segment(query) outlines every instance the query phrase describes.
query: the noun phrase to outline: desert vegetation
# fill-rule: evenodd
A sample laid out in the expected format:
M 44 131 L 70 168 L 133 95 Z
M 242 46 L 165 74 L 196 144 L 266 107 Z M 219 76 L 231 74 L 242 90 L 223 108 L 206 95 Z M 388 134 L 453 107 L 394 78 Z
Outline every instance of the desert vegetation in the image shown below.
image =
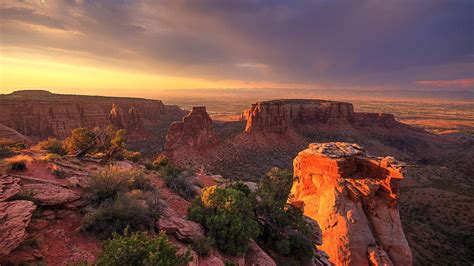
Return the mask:
M 195 185 L 190 178 L 193 172 L 192 169 L 182 169 L 173 165 L 167 157 L 163 155 L 159 155 L 156 159 L 151 162 L 145 163 L 146 169 L 158 171 L 160 177 L 164 179 L 166 183 L 167 187 L 176 192 L 180 195 L 186 199 L 191 200 L 196 196 L 196 192 Z
M 114 233 L 123 234 L 127 227 L 131 232 L 147 230 L 152 230 L 154 225 L 154 221 L 159 218 L 160 213 L 158 207 L 147 205 L 150 203 L 144 203 L 140 200 L 124 194 L 121 194 L 112 201 L 105 201 L 95 210 L 84 217 L 82 230 L 102 238 L 108 238 Z
M 16 156 L 8 158 L 7 158 L 4 160 L 7 165 L 8 169 L 18 171 L 23 171 L 27 169 L 27 163 L 31 163 L 33 160 L 30 156 L 26 155 L 16 155 Z
M 112 239 L 105 241 L 103 245 L 104 249 L 98 261 L 98 265 L 155 265 L 168 266 L 183 265 L 192 259 L 188 251 L 182 255 L 177 255 L 177 248 L 170 242 L 165 234 L 161 232 L 158 236 L 151 236 L 144 232 L 138 232 L 129 234 L 127 229 L 123 236 L 116 233 L 114 233 Z
M 59 140 L 55 138 L 49 138 L 46 140 L 38 143 L 33 149 L 43 151 L 45 151 L 51 154 L 61 155 L 59 156 L 65 155 L 68 153 L 65 146 L 64 142 Z
M 259 229 L 253 208 L 253 198 L 249 197 L 251 192 L 245 185 L 238 184 L 222 188 L 215 186 L 209 187 L 204 189 L 201 196 L 196 200 L 194 204 L 189 210 L 189 218 L 202 224 L 208 235 L 214 239 L 218 248 L 226 254 L 235 256 L 244 254 L 248 249 L 250 240 L 256 238 L 259 234 Z
M 25 143 L 16 142 L 6 139 L 0 138 L 0 159 L 5 158 L 11 157 L 17 154 L 22 149 L 26 147 Z
M 235 183 L 222 188 L 215 186 L 205 188 L 200 197 L 196 198 L 189 210 L 189 218 L 202 224 L 210 240 L 200 240 L 195 243 L 199 251 L 202 246 L 214 244 L 226 254 L 233 255 L 241 255 L 247 251 L 250 240 L 254 239 L 261 243 L 267 248 L 281 255 L 289 263 L 297 263 L 311 258 L 314 254 L 314 242 L 311 238 L 314 234 L 314 225 L 309 221 L 305 219 L 301 211 L 286 203 L 288 198 L 292 182 L 292 175 L 289 171 L 273 168 L 259 183 L 257 191 L 253 192 L 243 183 Z

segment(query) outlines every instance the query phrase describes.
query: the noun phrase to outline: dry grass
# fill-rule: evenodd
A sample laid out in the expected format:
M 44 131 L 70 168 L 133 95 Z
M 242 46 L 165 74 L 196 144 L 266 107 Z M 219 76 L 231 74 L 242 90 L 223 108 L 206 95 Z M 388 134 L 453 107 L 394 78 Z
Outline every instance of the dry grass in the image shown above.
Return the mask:
M 26 164 L 31 163 L 33 160 L 30 156 L 26 155 L 19 155 L 9 158 L 7 158 L 4 160 L 10 170 L 15 170 L 22 171 L 27 169 Z

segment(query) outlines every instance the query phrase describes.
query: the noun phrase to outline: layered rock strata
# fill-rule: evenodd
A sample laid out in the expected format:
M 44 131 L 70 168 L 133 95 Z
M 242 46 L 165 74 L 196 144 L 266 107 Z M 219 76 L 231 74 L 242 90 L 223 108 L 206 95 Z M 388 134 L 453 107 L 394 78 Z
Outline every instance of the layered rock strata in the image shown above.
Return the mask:
M 322 125 L 335 127 L 340 126 L 378 126 L 389 127 L 399 125 L 393 115 L 374 113 L 355 113 L 352 103 L 306 99 L 286 99 L 284 100 L 275 100 L 259 102 L 256 103 L 242 113 L 242 119 L 246 121 L 246 125 L 245 132 L 250 133 L 262 132 L 265 133 L 286 133 L 290 129 L 305 125 L 314 126 Z
M 412 254 L 404 234 L 400 220 L 398 205 L 397 182 L 403 179 L 402 168 L 392 157 L 378 158 L 371 157 L 357 144 L 337 143 L 316 143 L 310 144 L 308 149 L 301 151 L 294 160 L 294 181 L 291 191 L 290 203 L 302 209 L 304 214 L 316 220 L 321 227 L 323 238 L 322 244 L 319 248 L 327 253 L 331 262 L 337 265 L 413 265 Z
M 45 91 L 19 91 L 6 95 L 0 95 L 0 123 L 9 127 L 27 136 L 38 137 L 42 138 L 52 136 L 62 138 L 68 136 L 72 129 L 80 127 L 91 128 L 111 124 L 131 132 L 141 132 L 151 126 L 155 126 L 164 120 L 180 120 L 184 114 L 183 110 L 176 106 L 164 105 L 161 101 L 133 98 L 68 95 L 53 94 Z
M 196 149 L 198 149 L 210 147 L 220 142 L 213 128 L 212 120 L 206 111 L 206 107 L 193 107 L 192 111 L 180 121 L 172 123 L 168 131 L 166 138 L 165 150 L 169 151 L 172 150 L 184 147 L 190 147 Z

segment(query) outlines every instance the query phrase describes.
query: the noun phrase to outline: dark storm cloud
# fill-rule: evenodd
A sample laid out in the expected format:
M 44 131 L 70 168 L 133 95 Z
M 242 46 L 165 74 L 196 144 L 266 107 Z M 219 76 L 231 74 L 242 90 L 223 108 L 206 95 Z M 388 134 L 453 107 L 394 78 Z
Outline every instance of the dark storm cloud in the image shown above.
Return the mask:
M 204 0 L 80 1 L 47 1 L 24 4 L 14 2 L 3 5 L 0 13 L 3 23 L 7 21 L 2 31 L 8 32 L 11 38 L 5 38 L 3 45 L 52 47 L 66 50 L 86 52 L 97 56 L 118 57 L 132 65 L 145 64 L 162 73 L 215 79 L 260 80 L 279 82 L 319 83 L 340 86 L 392 86 L 415 86 L 417 80 L 455 80 L 474 76 L 474 1 L 468 0 L 367 1 L 289 0 L 264 1 L 252 0 Z M 82 33 L 73 42 L 42 34 L 32 34 L 30 29 L 14 27 L 10 23 L 18 21 Z

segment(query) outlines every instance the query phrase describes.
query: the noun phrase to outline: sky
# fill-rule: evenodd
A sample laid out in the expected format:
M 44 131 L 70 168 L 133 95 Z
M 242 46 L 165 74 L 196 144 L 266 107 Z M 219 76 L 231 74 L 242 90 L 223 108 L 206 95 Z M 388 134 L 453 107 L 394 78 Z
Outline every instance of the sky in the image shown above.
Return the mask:
M 343 89 L 474 90 L 474 0 L 275 0 L 271 1 L 255 0 L 59 0 L 16 1 L 3 0 L 0 5 L 0 94 L 15 90 L 42 88 L 56 92 L 94 94 L 147 94 L 164 89 L 220 88 L 292 88 Z

